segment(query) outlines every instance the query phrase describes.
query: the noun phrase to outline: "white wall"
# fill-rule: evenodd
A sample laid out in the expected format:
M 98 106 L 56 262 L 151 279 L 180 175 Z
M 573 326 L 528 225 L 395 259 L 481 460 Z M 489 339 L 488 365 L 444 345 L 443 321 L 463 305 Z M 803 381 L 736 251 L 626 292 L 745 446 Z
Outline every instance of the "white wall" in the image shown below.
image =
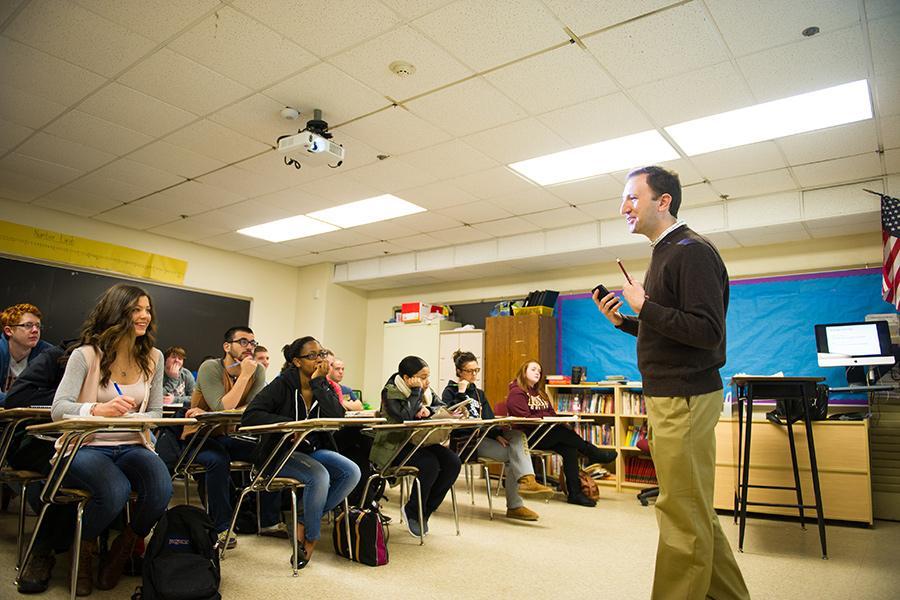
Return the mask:
M 367 398 L 377 398 L 383 383 L 381 371 L 383 335 L 383 321 L 392 317 L 391 308 L 403 302 L 419 300 L 431 303 L 448 304 L 485 301 L 502 298 L 522 297 L 532 289 L 554 289 L 566 293 L 586 292 L 601 282 L 611 288 L 621 288 L 622 275 L 614 262 L 603 264 L 500 278 L 495 277 L 478 280 L 373 292 L 369 294 L 365 345 L 366 367 L 364 392 Z M 757 247 L 724 249 L 721 253 L 732 278 L 737 278 L 797 272 L 812 272 L 845 268 L 881 266 L 881 239 L 878 233 L 861 235 L 811 240 L 799 242 Z M 642 279 L 649 260 L 629 259 L 627 263 L 630 274 L 635 278 Z
M 259 341 L 269 349 L 273 359 L 267 375 L 270 380 L 277 375 L 282 361 L 278 357 L 287 333 L 294 329 L 295 309 L 297 302 L 297 268 L 177 240 L 25 204 L 0 199 L 0 214 L 4 220 L 128 247 L 143 251 L 165 255 L 186 261 L 188 265 L 183 286 L 198 290 L 251 298 L 250 325 Z

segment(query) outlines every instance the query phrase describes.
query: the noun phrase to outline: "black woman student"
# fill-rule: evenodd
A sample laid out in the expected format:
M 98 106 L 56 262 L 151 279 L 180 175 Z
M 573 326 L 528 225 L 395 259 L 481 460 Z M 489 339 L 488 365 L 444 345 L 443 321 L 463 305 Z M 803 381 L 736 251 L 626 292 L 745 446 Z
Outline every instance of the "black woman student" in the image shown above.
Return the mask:
M 241 423 L 245 426 L 261 425 L 317 418 L 344 417 L 344 410 L 337 395 L 325 376 L 329 370 L 327 354 L 316 339 L 308 336 L 297 339 L 282 349 L 286 361 L 279 376 L 258 393 L 243 414 Z M 307 436 L 279 473 L 279 476 L 295 479 L 305 484 L 302 495 L 303 509 L 299 515 L 296 530 L 299 549 L 297 563 L 300 568 L 306 566 L 320 537 L 321 520 L 325 513 L 334 509 L 344 500 L 360 479 L 360 470 L 353 462 L 335 451 L 331 436 L 325 432 L 314 432 Z M 278 433 L 262 436 L 254 455 L 254 463 L 261 468 L 282 436 Z
M 161 419 L 164 366 L 162 353 L 154 347 L 156 326 L 150 296 L 142 289 L 133 285 L 117 284 L 105 292 L 83 325 L 77 347 L 72 352 L 52 403 L 52 420 L 57 421 L 69 416 L 121 417 L 136 415 Z M 165 511 L 172 494 L 171 478 L 164 463 L 155 452 L 149 435 L 135 432 L 97 433 L 76 454 L 64 481 L 64 486 L 87 490 L 91 496 L 85 506 L 80 559 L 76 585 L 77 596 L 90 595 L 93 587 L 93 560 L 97 553 L 97 538 L 125 507 L 133 490 L 138 495 L 131 522 L 115 540 L 100 566 L 96 584 L 99 589 L 108 590 L 116 586 L 137 541 L 147 535 Z
M 410 493 L 410 499 L 403 508 L 408 529 L 413 536 L 420 537 L 422 533 L 428 533 L 428 518 L 440 505 L 458 476 L 461 466 L 460 457 L 447 447 L 437 444 L 420 447 L 405 465 L 417 468 L 421 490 L 423 522 L 419 523 L 418 516 L 417 497 Z M 390 423 L 396 423 L 430 418 L 443 404 L 429 386 L 430 368 L 422 358 L 408 355 L 399 363 L 397 372 L 388 379 L 382 390 L 380 415 Z M 377 433 L 372 447 L 371 460 L 379 469 L 384 467 L 407 437 L 407 432 L 382 432 Z M 412 448 L 408 447 L 399 453 L 400 459 Z
M 532 462 L 526 446 L 525 435 L 521 430 L 492 428 L 477 449 L 477 456 L 501 461 L 506 464 L 508 482 L 505 488 L 508 518 L 527 521 L 537 521 L 540 515 L 524 505 L 523 495 L 538 499 L 550 498 L 554 493 L 552 489 L 536 482 Z M 470 417 L 478 419 L 495 419 L 494 413 L 483 391 L 476 386 L 476 377 L 480 370 L 475 354 L 458 350 L 452 355 L 458 381 L 449 381 L 442 394 L 442 402 L 449 407 L 469 400 L 466 408 Z M 454 429 L 450 439 L 463 442 L 472 434 L 472 429 Z

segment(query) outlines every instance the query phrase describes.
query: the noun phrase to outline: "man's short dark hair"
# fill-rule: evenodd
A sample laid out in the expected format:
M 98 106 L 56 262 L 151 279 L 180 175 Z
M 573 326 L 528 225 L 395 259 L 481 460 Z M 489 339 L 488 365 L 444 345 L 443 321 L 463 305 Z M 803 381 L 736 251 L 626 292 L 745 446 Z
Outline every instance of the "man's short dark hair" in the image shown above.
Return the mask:
M 646 182 L 653 192 L 656 198 L 664 194 L 669 194 L 672 199 L 669 207 L 669 211 L 672 216 L 677 218 L 681 202 L 681 186 L 678 174 L 673 171 L 657 166 L 648 166 L 633 170 L 628 173 L 626 180 L 643 174 L 647 175 Z
M 174 355 L 185 361 L 186 353 L 183 347 L 173 346 L 166 349 L 164 353 L 164 358 L 166 359 Z
M 235 326 L 230 328 L 225 332 L 224 337 L 224 342 L 229 342 L 233 341 L 235 334 L 241 332 L 245 332 L 251 334 L 255 333 L 247 326 Z
M 268 353 L 268 349 L 264 346 L 258 345 L 254 350 L 253 354 L 255 355 L 264 352 Z

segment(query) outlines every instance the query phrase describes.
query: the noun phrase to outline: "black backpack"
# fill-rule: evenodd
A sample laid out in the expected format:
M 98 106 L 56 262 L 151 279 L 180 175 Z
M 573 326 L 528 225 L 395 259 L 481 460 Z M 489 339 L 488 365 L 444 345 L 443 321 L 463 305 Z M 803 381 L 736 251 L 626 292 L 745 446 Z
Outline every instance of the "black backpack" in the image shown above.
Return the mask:
M 198 507 L 179 505 L 168 510 L 158 522 L 145 553 L 143 565 L 143 582 L 131 600 L 222 600 L 218 590 L 221 578 L 218 552 L 216 546 L 217 536 L 213 525 L 207 513 Z

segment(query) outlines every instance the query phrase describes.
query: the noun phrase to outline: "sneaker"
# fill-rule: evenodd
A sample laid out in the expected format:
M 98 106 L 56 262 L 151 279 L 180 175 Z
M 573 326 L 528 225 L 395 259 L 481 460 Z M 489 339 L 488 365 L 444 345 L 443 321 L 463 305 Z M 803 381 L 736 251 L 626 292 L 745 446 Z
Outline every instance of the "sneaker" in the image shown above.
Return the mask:
M 55 563 L 55 558 L 51 552 L 47 554 L 33 554 L 26 567 L 18 578 L 17 585 L 19 593 L 26 594 L 34 594 L 41 593 L 47 590 L 52 573 L 52 569 Z
M 423 534 L 421 526 L 418 520 L 411 518 L 408 512 L 404 509 L 405 523 L 410 534 L 415 537 L 421 538 Z
M 261 536 L 271 537 L 283 539 L 288 539 L 290 536 L 287 527 L 282 521 L 274 525 L 262 527 L 259 530 L 258 534 Z
M 217 545 L 220 549 L 223 545 L 227 549 L 233 549 L 237 544 L 237 539 L 233 536 L 227 538 L 228 532 L 227 530 L 218 534 L 217 539 Z
M 596 502 L 582 493 L 571 495 L 567 498 L 567 503 L 590 507 L 596 506 Z
M 506 514 L 507 518 L 526 521 L 536 521 L 540 518 L 538 514 L 524 506 L 516 508 L 508 508 Z
M 534 475 L 523 475 L 518 481 L 518 491 L 520 495 L 529 496 L 539 499 L 547 499 L 552 497 L 554 493 L 553 489 L 538 483 Z

